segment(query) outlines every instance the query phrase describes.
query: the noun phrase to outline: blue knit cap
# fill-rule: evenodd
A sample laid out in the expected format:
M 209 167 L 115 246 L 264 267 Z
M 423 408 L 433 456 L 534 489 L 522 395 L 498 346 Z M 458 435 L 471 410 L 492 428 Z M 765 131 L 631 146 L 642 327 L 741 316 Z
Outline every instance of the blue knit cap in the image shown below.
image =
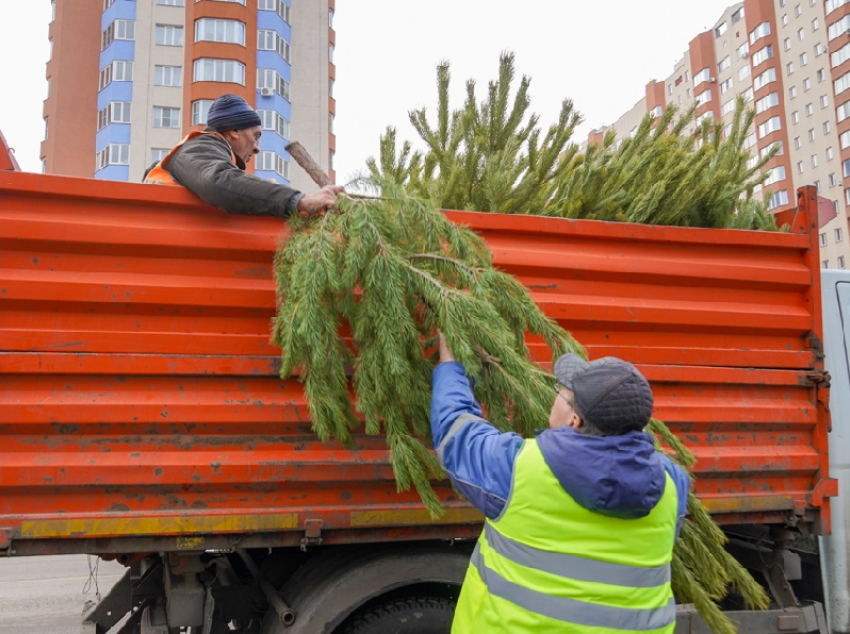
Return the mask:
M 232 94 L 225 94 L 213 101 L 208 112 L 207 125 L 219 132 L 224 132 L 230 130 L 239 130 L 261 125 L 261 120 L 259 116 L 243 98 Z

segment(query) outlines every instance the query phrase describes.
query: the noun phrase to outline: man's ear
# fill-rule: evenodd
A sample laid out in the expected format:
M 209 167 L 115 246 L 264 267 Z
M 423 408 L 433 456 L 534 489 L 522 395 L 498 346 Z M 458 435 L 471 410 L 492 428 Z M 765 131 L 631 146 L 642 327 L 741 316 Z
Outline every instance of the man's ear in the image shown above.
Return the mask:
M 566 424 L 577 430 L 578 430 L 582 427 L 583 423 L 579 416 L 574 412 L 572 412 Z

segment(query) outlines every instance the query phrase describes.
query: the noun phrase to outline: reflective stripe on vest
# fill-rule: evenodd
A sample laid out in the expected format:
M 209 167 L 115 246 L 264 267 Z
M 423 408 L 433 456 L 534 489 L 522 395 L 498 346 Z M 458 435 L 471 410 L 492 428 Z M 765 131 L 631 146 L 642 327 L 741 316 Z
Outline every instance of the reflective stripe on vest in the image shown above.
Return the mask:
M 233 163 L 238 165 L 236 156 L 230 145 L 222 135 L 216 132 L 202 131 L 192 131 L 187 135 L 158 163 L 154 166 L 146 176 L 143 182 L 146 184 L 157 184 L 181 186 L 165 168 L 166 164 L 175 153 L 188 141 L 200 135 L 212 135 L 224 141 L 230 151 Z
M 482 580 L 492 595 L 502 598 L 528 611 L 561 621 L 583 626 L 642 631 L 659 629 L 669 625 L 675 621 L 676 615 L 675 600 L 671 598 L 664 606 L 651 610 L 616 607 L 580 601 L 566 597 L 558 597 L 536 591 L 508 581 L 496 572 L 488 568 L 484 563 L 479 544 L 473 552 L 471 563 L 477 570 Z
M 575 580 L 638 588 L 647 588 L 656 587 L 670 582 L 671 574 L 669 565 L 665 565 L 649 568 L 606 562 L 564 553 L 555 553 L 534 548 L 520 543 L 501 534 L 489 523 L 485 523 L 484 535 L 490 548 L 500 555 L 519 565 Z

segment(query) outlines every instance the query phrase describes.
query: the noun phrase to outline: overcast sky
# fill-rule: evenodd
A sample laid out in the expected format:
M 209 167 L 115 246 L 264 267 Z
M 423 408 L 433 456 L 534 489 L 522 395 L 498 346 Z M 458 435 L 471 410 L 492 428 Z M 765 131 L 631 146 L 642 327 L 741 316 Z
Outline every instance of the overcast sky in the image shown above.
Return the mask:
M 554 122 L 563 98 L 571 98 L 585 119 L 574 139 L 580 143 L 591 129 L 614 121 L 643 97 L 647 81 L 666 78 L 685 51 L 691 38 L 715 25 L 730 0 L 511 0 L 337 0 L 334 26 L 337 35 L 335 52 L 337 116 L 335 120 L 337 182 L 344 183 L 365 165 L 366 157 L 377 154 L 379 137 L 388 124 L 397 127 L 401 139 L 417 140 L 406 112 L 425 106 L 433 113 L 436 102 L 436 66 L 442 59 L 451 62 L 453 82 L 452 103 L 459 107 L 466 79 L 476 78 L 480 96 L 497 71 L 500 51 L 509 50 L 515 52 L 517 74 L 531 77 L 532 110 L 540 115 L 543 128 Z M 42 103 L 46 96 L 45 65 L 48 53 L 47 38 L 50 0 L 0 0 L 0 128 L 25 171 L 40 171 L 39 144 L 43 137 Z

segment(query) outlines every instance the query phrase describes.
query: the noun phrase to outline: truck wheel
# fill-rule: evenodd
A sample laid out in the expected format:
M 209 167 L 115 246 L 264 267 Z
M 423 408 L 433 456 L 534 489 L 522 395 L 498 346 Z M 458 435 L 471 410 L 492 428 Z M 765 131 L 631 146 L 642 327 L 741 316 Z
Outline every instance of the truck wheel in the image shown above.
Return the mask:
M 394 634 L 401 632 L 408 634 L 449 634 L 456 604 L 453 600 L 442 597 L 422 596 L 392 600 L 354 615 L 349 624 L 342 627 L 339 634 Z
M 365 614 L 379 607 L 405 602 L 410 597 L 434 599 L 444 597 L 450 606 L 437 612 L 451 621 L 454 602 L 463 580 L 469 560 L 469 548 L 436 544 L 406 544 L 402 543 L 381 549 L 371 546 L 327 548 L 306 563 L 284 583 L 278 594 L 296 614 L 295 622 L 285 627 L 273 609 L 268 610 L 262 624 L 261 634 L 336 634 L 339 628 L 347 626 L 360 610 Z M 447 630 L 411 630 L 422 634 Z M 372 631 L 368 628 L 359 631 Z

